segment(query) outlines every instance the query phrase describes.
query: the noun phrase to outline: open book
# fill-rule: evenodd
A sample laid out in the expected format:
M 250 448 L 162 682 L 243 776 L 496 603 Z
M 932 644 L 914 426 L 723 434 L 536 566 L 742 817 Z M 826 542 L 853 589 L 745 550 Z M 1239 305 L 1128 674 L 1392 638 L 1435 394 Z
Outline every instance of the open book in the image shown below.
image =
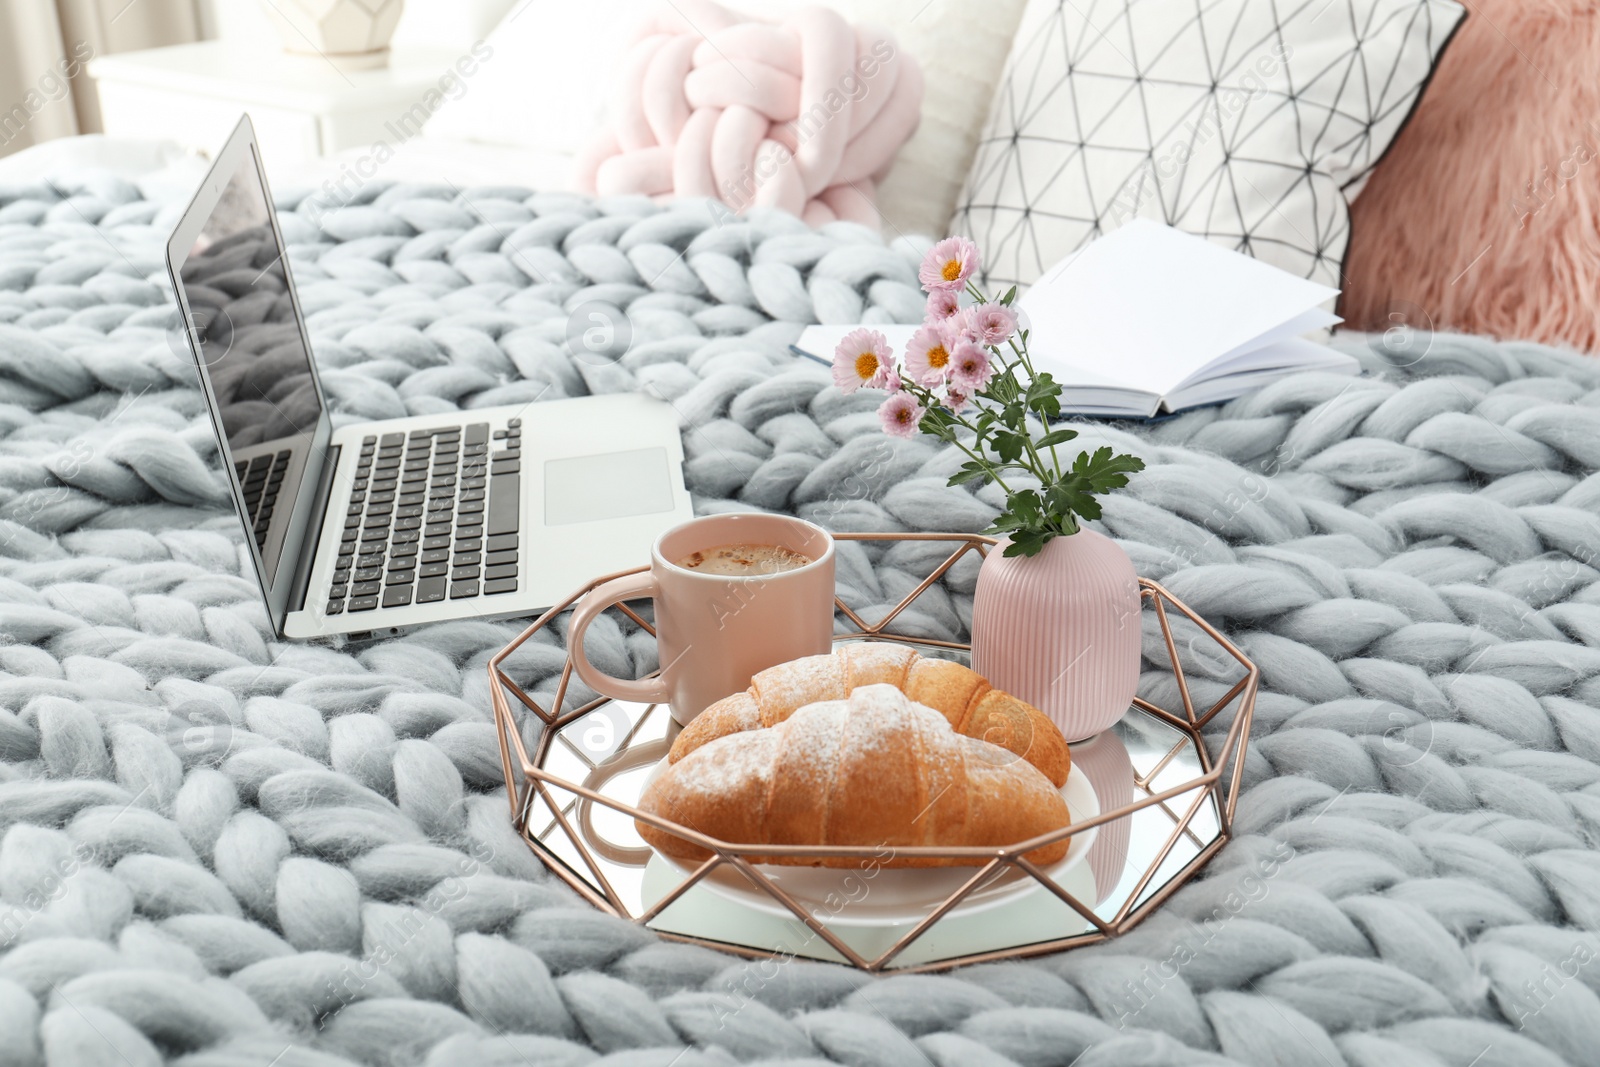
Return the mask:
M 1135 219 L 1052 267 L 1017 303 L 1035 369 L 1049 372 L 1063 388 L 1061 403 L 1065 412 L 1116 417 L 1144 417 L 1225 401 L 1257 387 L 1302 371 L 1357 373 L 1357 360 L 1301 336 L 1342 321 L 1326 308 L 1338 291 L 1295 276 L 1253 258 L 1155 222 Z M 796 350 L 827 360 L 850 326 L 812 326 L 803 331 Z M 877 326 L 897 352 L 903 351 L 916 326 Z

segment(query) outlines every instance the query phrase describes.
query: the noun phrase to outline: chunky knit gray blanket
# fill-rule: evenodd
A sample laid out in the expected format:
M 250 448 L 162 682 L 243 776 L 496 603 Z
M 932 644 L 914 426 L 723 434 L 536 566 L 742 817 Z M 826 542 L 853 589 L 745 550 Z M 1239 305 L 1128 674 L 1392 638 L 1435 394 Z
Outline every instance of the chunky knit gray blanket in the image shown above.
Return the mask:
M 586 908 L 542 868 L 509 829 L 483 665 L 518 627 L 465 621 L 367 647 L 303 647 L 274 640 L 250 579 L 185 350 L 174 342 L 158 250 L 177 211 L 114 179 L 92 177 L 0 192 L 0 1064 L 600 1064 L 616 1067 L 818 1063 L 982 1067 L 1214 1063 L 1406 1067 L 1589 1064 L 1600 1058 L 1600 715 L 1600 478 L 1600 368 L 1548 349 L 1449 336 L 1346 337 L 1369 372 L 1357 380 L 1308 375 L 1151 428 L 1089 427 L 1085 436 L 1142 455 L 1149 469 L 1106 505 L 1104 524 L 1149 575 L 1228 630 L 1264 671 L 1235 843 L 1155 917 L 1120 941 L 1050 958 L 879 980 L 822 963 L 757 964 L 670 942 Z M 978 529 L 995 512 L 995 498 L 944 487 L 955 458 L 920 440 L 893 444 L 876 431 L 869 397 L 844 398 L 784 348 L 804 322 L 916 318 L 916 244 L 838 224 L 816 233 L 775 214 L 742 221 L 688 206 L 372 183 L 354 203 L 323 214 L 291 194 L 280 205 L 328 389 L 346 420 L 641 388 L 668 399 L 681 416 L 696 507 L 786 509 L 846 529 Z M 627 309 L 625 343 L 574 344 L 572 311 L 595 301 Z M 599 635 L 611 671 L 652 667 L 650 644 L 618 631 Z M 561 655 L 552 635 L 512 665 L 525 685 L 546 688 Z M 887 565 L 857 579 L 893 592 L 909 579 Z

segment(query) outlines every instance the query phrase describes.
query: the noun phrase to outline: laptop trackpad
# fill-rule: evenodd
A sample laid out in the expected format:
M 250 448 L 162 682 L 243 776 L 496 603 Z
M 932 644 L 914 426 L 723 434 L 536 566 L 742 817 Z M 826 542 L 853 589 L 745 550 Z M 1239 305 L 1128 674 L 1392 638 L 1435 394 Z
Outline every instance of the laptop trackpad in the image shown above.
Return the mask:
M 599 521 L 669 511 L 674 507 L 667 451 L 663 446 L 553 460 L 544 463 L 545 499 L 545 525 L 550 526 Z

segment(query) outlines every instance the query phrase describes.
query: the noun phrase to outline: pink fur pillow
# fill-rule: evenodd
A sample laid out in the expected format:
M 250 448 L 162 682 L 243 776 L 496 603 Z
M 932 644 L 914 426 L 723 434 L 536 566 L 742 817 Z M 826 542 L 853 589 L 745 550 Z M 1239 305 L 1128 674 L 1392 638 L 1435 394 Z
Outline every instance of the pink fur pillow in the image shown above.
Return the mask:
M 1417 112 L 1354 203 L 1342 311 L 1350 328 L 1383 329 L 1400 323 L 1572 346 L 1582 351 L 1600 352 L 1600 78 L 1600 11 L 1592 0 L 1464 0 L 1470 14 L 1447 50 Z

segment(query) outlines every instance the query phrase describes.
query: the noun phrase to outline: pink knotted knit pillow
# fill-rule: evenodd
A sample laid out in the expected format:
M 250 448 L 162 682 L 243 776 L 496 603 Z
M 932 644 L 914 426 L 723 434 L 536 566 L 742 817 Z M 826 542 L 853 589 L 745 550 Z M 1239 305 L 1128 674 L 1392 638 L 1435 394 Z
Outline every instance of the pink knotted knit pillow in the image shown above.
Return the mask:
M 749 21 L 709 0 L 672 0 L 651 12 L 624 56 L 608 123 L 579 159 L 578 186 L 601 195 L 705 196 L 718 198 L 740 212 L 753 205 L 777 206 L 814 225 L 841 218 L 877 227 L 876 187 L 919 122 L 923 92 L 921 67 L 882 30 L 853 26 L 828 8 L 808 6 L 782 22 Z
M 1452 330 L 1571 346 L 1600 353 L 1600 79 L 1600 11 L 1592 0 L 1464 0 L 1470 14 L 1445 54 L 1417 112 L 1353 204 L 1342 312 L 1351 328 L 1380 330 L 1399 325 Z

